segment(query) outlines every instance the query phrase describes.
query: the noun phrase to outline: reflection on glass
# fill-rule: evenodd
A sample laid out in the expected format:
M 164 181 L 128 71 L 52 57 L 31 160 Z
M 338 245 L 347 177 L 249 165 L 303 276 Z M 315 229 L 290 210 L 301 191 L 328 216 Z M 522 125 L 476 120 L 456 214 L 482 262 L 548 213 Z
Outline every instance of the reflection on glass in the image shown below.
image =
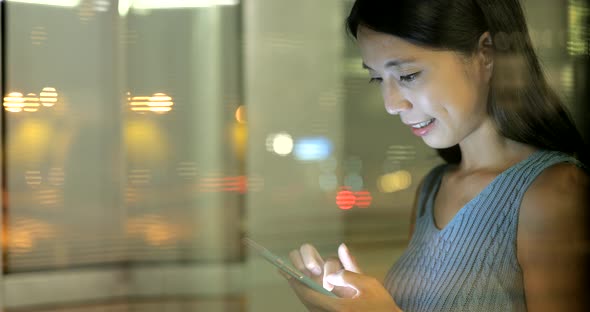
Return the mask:
M 379 191 L 386 193 L 391 193 L 407 189 L 412 183 L 412 178 L 411 173 L 405 170 L 400 170 L 395 172 L 386 174 L 379 177 L 378 181 Z
M 284 132 L 280 132 L 282 133 L 272 134 L 268 136 L 266 142 L 267 150 L 276 153 L 277 155 L 284 156 L 288 155 L 292 152 L 294 144 L 291 135 Z
M 172 100 L 172 98 L 164 93 L 156 93 L 151 96 L 136 96 L 130 97 L 130 93 L 128 93 L 128 103 L 132 111 L 141 113 L 150 111 L 160 114 L 170 112 L 174 103 Z
M 43 107 L 52 107 L 58 102 L 58 94 L 55 88 L 45 86 L 39 95 L 31 92 L 24 95 L 20 92 L 9 92 L 4 98 L 3 106 L 5 110 L 9 112 L 37 112 L 42 104 Z
M 55 6 L 68 7 L 72 7 L 77 6 L 80 2 L 82 0 L 8 0 L 8 2 L 18 3 L 33 4 L 44 5 Z

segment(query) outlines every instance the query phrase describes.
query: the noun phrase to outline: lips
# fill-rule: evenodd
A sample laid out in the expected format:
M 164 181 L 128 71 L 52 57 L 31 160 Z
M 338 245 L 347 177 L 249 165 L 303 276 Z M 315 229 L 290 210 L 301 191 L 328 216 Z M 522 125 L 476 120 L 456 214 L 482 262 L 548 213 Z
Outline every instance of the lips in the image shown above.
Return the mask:
M 427 135 L 436 125 L 436 119 L 433 118 L 428 120 L 416 123 L 411 124 L 407 124 L 410 126 L 412 132 L 416 135 L 422 137 Z
M 435 119 L 434 118 L 420 122 L 414 123 L 408 123 L 406 124 L 415 129 L 420 129 L 426 127 L 435 121 Z

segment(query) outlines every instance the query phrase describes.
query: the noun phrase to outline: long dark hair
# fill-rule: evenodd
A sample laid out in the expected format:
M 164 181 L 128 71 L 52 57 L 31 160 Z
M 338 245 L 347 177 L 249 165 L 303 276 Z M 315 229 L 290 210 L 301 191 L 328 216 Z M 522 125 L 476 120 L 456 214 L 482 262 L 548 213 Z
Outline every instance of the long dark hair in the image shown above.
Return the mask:
M 490 32 L 494 49 L 494 71 L 491 81 L 487 109 L 488 113 L 493 119 L 501 135 L 507 138 L 543 149 L 561 151 L 574 156 L 588 165 L 586 145 L 567 111 L 559 98 L 548 84 L 531 43 L 523 11 L 518 0 L 402 0 L 394 1 L 372 0 L 356 0 L 346 21 L 347 30 L 355 39 L 359 25 L 384 33 L 391 34 L 426 48 L 456 51 L 465 55 L 472 55 L 478 47 L 479 39 L 483 33 Z M 450 148 L 437 150 L 438 154 L 448 163 L 458 163 L 461 159 L 460 147 L 456 145 Z

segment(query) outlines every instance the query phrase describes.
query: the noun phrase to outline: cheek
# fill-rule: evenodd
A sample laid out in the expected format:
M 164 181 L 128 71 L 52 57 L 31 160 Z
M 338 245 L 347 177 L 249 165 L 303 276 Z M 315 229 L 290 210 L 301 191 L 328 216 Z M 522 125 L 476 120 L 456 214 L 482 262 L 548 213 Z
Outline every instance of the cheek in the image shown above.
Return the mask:
M 453 118 L 457 118 L 461 119 L 466 118 L 471 118 L 481 114 L 482 111 L 485 112 L 485 105 L 482 104 L 479 98 L 476 86 L 471 82 L 465 80 L 464 77 L 451 77 L 442 81 L 432 92 L 433 96 L 438 102 L 441 110 L 443 110 Z

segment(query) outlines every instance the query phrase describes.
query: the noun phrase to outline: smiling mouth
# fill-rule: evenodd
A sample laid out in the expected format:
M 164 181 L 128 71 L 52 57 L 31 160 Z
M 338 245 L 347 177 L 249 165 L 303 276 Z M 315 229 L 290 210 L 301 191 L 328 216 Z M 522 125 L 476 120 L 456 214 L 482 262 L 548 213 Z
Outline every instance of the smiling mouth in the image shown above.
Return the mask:
M 415 129 L 420 129 L 425 127 L 429 125 L 435 121 L 435 120 L 433 117 L 432 119 L 416 124 L 410 126 Z

